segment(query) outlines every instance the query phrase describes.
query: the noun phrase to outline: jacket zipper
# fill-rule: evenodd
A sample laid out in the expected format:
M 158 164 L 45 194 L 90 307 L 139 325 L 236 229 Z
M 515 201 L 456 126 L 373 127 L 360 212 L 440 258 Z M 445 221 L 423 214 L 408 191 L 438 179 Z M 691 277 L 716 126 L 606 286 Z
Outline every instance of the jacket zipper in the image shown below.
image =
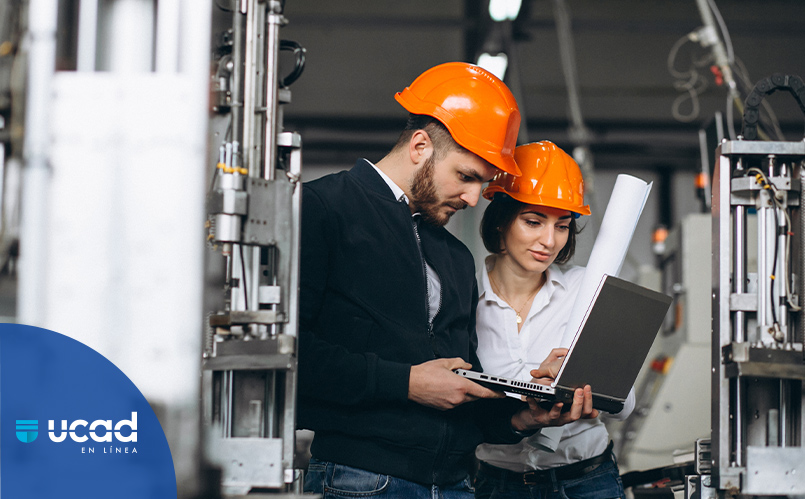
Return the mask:
M 427 332 L 430 339 L 433 352 L 438 358 L 438 353 L 434 347 L 435 335 L 433 329 L 433 319 L 430 318 L 429 297 L 427 271 L 426 263 L 417 221 L 412 218 L 413 226 L 422 263 L 423 276 L 424 280 L 426 303 L 426 308 L 425 310 L 428 324 L 427 328 Z M 441 307 L 441 294 L 440 292 L 439 301 L 439 306 L 437 310 L 437 315 L 439 310 Z

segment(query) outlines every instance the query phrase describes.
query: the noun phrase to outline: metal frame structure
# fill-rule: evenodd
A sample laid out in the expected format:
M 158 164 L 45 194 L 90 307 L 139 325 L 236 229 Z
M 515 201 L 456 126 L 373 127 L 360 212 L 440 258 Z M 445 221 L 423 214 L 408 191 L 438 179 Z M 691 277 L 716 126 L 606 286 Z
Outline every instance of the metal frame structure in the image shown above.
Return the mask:
M 224 493 L 243 494 L 256 490 L 287 491 L 298 477 L 294 469 L 299 266 L 301 187 L 301 140 L 299 134 L 282 131 L 281 105 L 290 102 L 289 81 L 278 76 L 279 50 L 295 46 L 279 40 L 279 29 L 285 22 L 280 1 L 242 0 L 234 3 L 231 29 L 225 34 L 216 76 L 216 111 L 229 115 L 229 131 L 220 147 L 213 187 L 208 197 L 209 237 L 225 257 L 224 310 L 211 316 L 204 355 L 205 421 L 214 435 L 208 453 L 222 468 L 222 485 Z M 304 51 L 295 45 L 297 56 L 296 77 L 302 69 Z
M 805 493 L 805 460 L 803 410 L 805 406 L 803 340 L 805 336 L 805 321 L 801 312 L 805 241 L 802 179 L 805 174 L 805 142 L 764 142 L 749 140 L 725 141 L 717 148 L 712 203 L 713 231 L 712 448 L 712 481 L 703 477 L 700 485 L 704 495 L 797 495 Z M 757 262 L 753 267 L 747 257 L 747 246 L 757 243 Z M 756 231 L 750 231 L 753 217 L 756 221 Z

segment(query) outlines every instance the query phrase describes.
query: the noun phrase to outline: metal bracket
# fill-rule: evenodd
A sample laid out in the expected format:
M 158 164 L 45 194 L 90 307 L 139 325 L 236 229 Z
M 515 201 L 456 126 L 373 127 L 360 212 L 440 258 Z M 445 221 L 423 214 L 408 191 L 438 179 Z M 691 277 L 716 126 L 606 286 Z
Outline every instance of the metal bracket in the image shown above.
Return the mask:
M 219 314 L 210 316 L 210 326 L 215 327 L 229 327 L 233 325 L 244 324 L 267 324 L 265 325 L 284 323 L 288 321 L 284 313 L 272 310 L 260 310 L 258 311 L 232 311 L 227 314 Z
M 283 440 L 276 438 L 221 438 L 212 445 L 217 451 L 213 459 L 222 469 L 222 488 L 229 493 L 246 494 L 251 488 L 261 487 L 278 489 L 285 486 L 284 471 L 282 460 Z
M 805 448 L 799 447 L 769 447 L 747 446 L 746 451 L 747 465 L 743 493 L 753 495 L 786 495 L 791 496 L 805 494 Z
M 731 293 L 729 299 L 730 311 L 738 311 L 757 312 L 757 293 Z
M 277 180 L 272 181 L 254 178 L 250 178 L 246 187 L 249 195 L 248 204 L 248 215 L 245 220 L 243 232 L 243 240 L 245 244 L 268 246 L 275 246 L 279 241 L 290 237 L 291 229 L 291 221 L 289 216 L 282 215 L 292 213 L 292 196 L 294 187 L 290 182 Z

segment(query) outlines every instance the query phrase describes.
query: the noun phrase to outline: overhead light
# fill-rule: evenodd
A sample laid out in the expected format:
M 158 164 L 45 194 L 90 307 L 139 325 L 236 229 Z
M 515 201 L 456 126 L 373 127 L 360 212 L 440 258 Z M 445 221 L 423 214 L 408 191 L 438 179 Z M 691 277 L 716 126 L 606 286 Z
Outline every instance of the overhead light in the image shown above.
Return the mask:
M 487 70 L 502 80 L 503 80 L 507 68 L 508 58 L 506 54 L 501 52 L 495 55 L 487 53 L 482 53 L 478 58 L 477 65 Z
M 492 20 L 499 22 L 505 21 L 507 20 L 512 21 L 516 19 L 521 8 L 522 0 L 490 0 L 489 5 L 489 14 Z

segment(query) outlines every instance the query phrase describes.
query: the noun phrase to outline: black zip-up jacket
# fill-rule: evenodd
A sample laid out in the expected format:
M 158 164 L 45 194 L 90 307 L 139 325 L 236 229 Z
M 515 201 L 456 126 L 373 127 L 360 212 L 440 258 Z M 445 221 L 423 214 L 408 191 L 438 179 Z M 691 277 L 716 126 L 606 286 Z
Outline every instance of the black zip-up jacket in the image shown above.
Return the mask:
M 359 160 L 351 171 L 336 173 L 303 185 L 298 416 L 299 427 L 315 430 L 311 453 L 317 458 L 425 484 L 450 484 L 466 476 L 474 448 L 484 440 L 512 444 L 520 439 L 511 431 L 510 416 L 521 403 L 512 399 L 472 402 L 444 412 L 407 400 L 410 367 L 437 358 L 461 357 L 480 369 L 476 354 L 475 317 L 477 294 L 473 259 L 468 249 L 444 228 L 419 223 L 420 253 L 408 205 L 395 199 L 389 187 L 366 160 Z M 429 328 L 425 270 L 422 255 L 438 274 L 441 284 L 441 308 Z

